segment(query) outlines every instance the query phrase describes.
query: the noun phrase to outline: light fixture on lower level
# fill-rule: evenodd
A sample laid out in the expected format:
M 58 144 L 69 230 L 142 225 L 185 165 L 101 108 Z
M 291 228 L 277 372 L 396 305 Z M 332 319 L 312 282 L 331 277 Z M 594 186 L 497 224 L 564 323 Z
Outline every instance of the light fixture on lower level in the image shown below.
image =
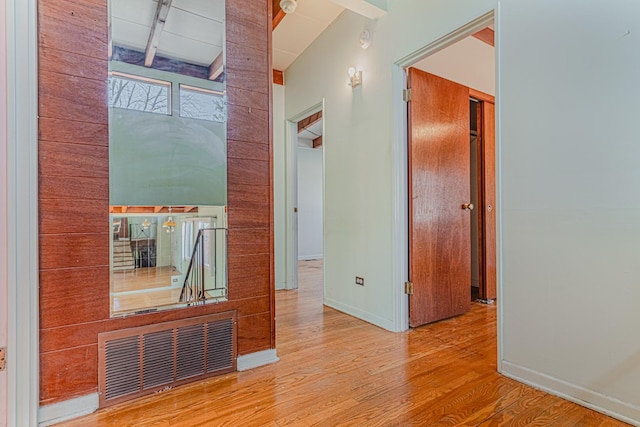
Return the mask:
M 281 0 L 279 4 L 281 9 L 287 14 L 292 13 L 294 12 L 297 6 L 297 1 L 295 0 Z
M 348 70 L 348 74 L 350 79 L 349 84 L 352 88 L 354 88 L 358 86 L 362 83 L 362 70 L 358 70 L 354 67 L 350 67 Z
M 166 229 L 167 233 L 171 233 L 175 231 L 176 223 L 173 219 L 171 213 L 173 208 L 169 207 L 169 216 L 165 222 L 163 223 L 162 227 Z
M 143 222 L 141 224 L 144 229 L 146 229 L 150 227 L 151 225 L 151 223 L 146 217 Z

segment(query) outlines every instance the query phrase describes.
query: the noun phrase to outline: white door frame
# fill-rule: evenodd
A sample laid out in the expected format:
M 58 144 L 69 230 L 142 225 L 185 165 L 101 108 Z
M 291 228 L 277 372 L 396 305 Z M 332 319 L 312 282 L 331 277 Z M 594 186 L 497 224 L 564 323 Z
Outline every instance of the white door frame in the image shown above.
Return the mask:
M 298 289 L 298 221 L 297 206 L 298 202 L 297 197 L 298 186 L 297 173 L 297 136 L 298 132 L 297 123 L 312 114 L 323 111 L 323 145 L 326 139 L 324 135 L 324 98 L 321 102 L 287 119 L 285 127 L 285 240 L 285 249 L 286 259 L 285 264 L 286 278 L 285 289 Z M 324 149 L 323 151 L 322 177 L 323 183 L 323 192 L 322 196 L 323 200 L 323 242 L 325 241 L 324 228 L 325 209 L 324 202 L 324 187 L 325 174 Z M 325 253 L 325 248 L 323 243 L 323 260 Z M 324 274 L 323 276 L 323 287 L 324 285 Z
M 7 425 L 37 425 L 39 400 L 39 357 L 38 280 L 39 276 L 38 245 L 38 206 L 37 75 L 37 0 L 2 0 L 0 7 L 6 7 L 3 17 L 6 21 L 6 119 L 7 123 L 6 148 L 1 154 L 6 156 L 7 171 L 6 180 L 6 192 L 0 192 L 5 209 L 0 215 L 7 214 L 2 226 L 6 229 L 6 254 L 7 314 L 7 420 Z M 4 150 L 4 141 L 0 139 Z
M 394 303 L 394 323 L 396 331 L 403 331 L 409 328 L 409 310 L 408 297 L 404 292 L 404 283 L 408 278 L 409 255 L 408 250 L 409 241 L 408 230 L 408 138 L 407 105 L 403 100 L 403 90 L 407 89 L 406 69 L 420 60 L 456 43 L 495 22 L 496 11 L 492 10 L 452 32 L 430 43 L 395 62 L 392 69 L 392 86 L 394 135 L 392 173 L 393 178 L 392 193 L 393 208 L 392 213 L 392 250 L 393 256 L 392 267 L 393 283 L 398 284 L 394 289 L 393 297 Z M 496 200 L 498 228 L 496 237 L 498 246 L 498 294 L 501 294 L 500 266 L 501 262 L 500 244 L 500 202 Z M 502 348 L 500 339 L 502 332 L 499 309 L 498 328 L 498 354 L 500 359 Z M 499 147 L 499 128 L 496 126 L 496 147 Z M 496 163 L 496 183 L 499 183 L 499 164 Z M 496 117 L 500 116 L 496 110 Z

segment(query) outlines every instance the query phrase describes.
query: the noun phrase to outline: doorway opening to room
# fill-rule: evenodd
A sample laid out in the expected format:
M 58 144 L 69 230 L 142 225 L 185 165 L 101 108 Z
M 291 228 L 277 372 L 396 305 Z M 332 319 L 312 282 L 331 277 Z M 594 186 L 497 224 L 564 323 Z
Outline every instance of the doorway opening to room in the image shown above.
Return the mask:
M 495 59 L 493 43 L 493 24 L 485 19 L 471 24 L 457 33 L 441 39 L 438 45 L 405 67 L 407 74 L 407 109 L 408 225 L 409 281 L 406 291 L 409 295 L 409 325 L 415 327 L 462 314 L 470 310 L 472 301 L 492 303 L 496 300 L 496 256 L 495 125 Z
M 324 132 L 323 105 L 320 103 L 287 121 L 286 138 L 286 251 L 286 289 L 299 289 L 302 284 L 305 293 L 322 297 L 324 293 L 324 155 L 323 136 Z

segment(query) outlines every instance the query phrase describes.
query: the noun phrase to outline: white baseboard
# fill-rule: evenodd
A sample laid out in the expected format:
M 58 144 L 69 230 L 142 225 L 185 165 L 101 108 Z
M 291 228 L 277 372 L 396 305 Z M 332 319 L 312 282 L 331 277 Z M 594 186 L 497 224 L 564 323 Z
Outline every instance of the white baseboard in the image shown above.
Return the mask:
M 320 254 L 316 255 L 299 255 L 298 259 L 299 261 L 314 260 L 319 259 L 323 259 L 323 254 Z
M 277 354 L 275 349 L 271 349 L 240 356 L 237 357 L 237 371 L 244 371 L 265 365 L 277 362 L 279 361 Z
M 337 310 L 358 318 L 372 324 L 392 332 L 396 332 L 395 326 L 392 320 L 382 318 L 378 316 L 360 309 L 326 297 L 324 299 L 324 304 Z
M 98 408 L 99 404 L 99 398 L 97 393 L 80 397 L 49 405 L 40 407 L 38 413 L 38 426 L 43 427 L 75 418 L 95 412 Z M 237 357 L 237 370 L 242 371 L 277 362 L 279 359 L 275 349 L 271 349 Z
M 536 388 L 594 410 L 605 414 L 635 426 L 640 426 L 640 407 L 636 406 L 602 394 L 567 382 L 504 360 L 501 363 L 500 373 L 508 377 Z
M 98 409 L 99 403 L 99 397 L 97 393 L 79 397 L 61 402 L 40 407 L 38 411 L 38 426 L 47 426 L 74 418 L 89 414 L 94 412 Z

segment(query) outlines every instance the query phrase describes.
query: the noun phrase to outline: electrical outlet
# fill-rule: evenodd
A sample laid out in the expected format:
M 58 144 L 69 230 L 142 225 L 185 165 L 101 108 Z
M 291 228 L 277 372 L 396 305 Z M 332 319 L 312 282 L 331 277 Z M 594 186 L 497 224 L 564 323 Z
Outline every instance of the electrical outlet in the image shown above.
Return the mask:
M 364 278 L 356 276 L 355 279 L 355 284 L 357 285 L 364 286 Z

